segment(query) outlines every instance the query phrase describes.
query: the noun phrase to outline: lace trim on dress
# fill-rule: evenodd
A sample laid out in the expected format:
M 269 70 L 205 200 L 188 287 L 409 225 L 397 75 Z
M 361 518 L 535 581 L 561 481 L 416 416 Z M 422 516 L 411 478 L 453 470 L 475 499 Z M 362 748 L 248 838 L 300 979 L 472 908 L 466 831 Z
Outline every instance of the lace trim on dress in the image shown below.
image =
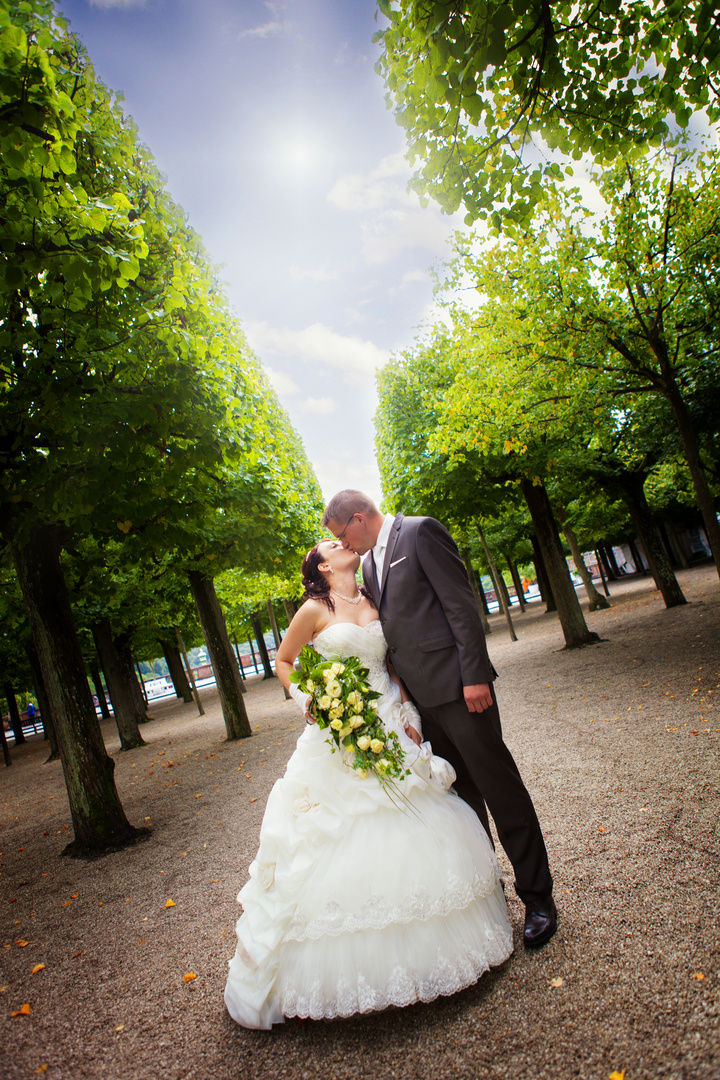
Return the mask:
M 337 984 L 332 997 L 327 996 L 319 979 L 305 995 L 291 989 L 281 990 L 279 997 L 280 1010 L 284 1016 L 318 1019 L 330 1019 L 379 1010 L 392 1006 L 404 1007 L 417 1002 L 430 1002 L 441 996 L 449 996 L 473 984 L 492 966 L 496 966 L 504 962 L 512 946 L 505 931 L 497 930 L 488 937 L 487 946 L 483 951 L 468 949 L 465 954 L 446 957 L 438 950 L 435 963 L 429 975 L 423 979 L 413 967 L 396 967 L 387 983 L 382 988 L 373 988 L 360 974 L 355 984 L 343 977 Z
M 470 880 L 463 880 L 453 875 L 449 877 L 447 887 L 440 896 L 432 897 L 419 884 L 409 889 L 407 898 L 402 905 L 390 905 L 382 895 L 372 895 L 366 904 L 352 912 L 348 912 L 335 902 L 329 902 L 320 914 L 308 920 L 296 910 L 284 935 L 285 941 L 317 940 L 325 936 L 336 937 L 349 932 L 353 933 L 369 929 L 382 929 L 391 925 L 404 925 L 416 920 L 425 921 L 438 915 L 445 916 L 454 911 L 462 910 L 478 899 L 490 895 L 496 888 L 500 880 L 499 866 L 492 866 L 483 878 L 476 872 Z

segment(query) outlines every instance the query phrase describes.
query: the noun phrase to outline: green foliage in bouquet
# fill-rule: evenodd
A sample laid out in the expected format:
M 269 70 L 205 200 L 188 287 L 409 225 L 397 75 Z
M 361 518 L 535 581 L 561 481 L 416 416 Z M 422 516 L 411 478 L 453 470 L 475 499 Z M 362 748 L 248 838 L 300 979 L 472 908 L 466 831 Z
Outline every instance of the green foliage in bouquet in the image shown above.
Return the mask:
M 327 660 L 310 646 L 304 646 L 299 657 L 300 670 L 289 674 L 290 681 L 299 685 L 300 690 L 311 696 L 313 713 L 319 728 L 329 730 L 328 740 L 333 751 L 342 750 L 347 753 L 346 762 L 362 780 L 373 774 L 389 793 L 400 794 L 393 783 L 411 772 L 405 766 L 405 755 L 396 733 L 386 730 L 372 702 L 383 695 L 371 689 L 367 681 L 368 671 L 357 657 L 350 657 L 342 662 Z

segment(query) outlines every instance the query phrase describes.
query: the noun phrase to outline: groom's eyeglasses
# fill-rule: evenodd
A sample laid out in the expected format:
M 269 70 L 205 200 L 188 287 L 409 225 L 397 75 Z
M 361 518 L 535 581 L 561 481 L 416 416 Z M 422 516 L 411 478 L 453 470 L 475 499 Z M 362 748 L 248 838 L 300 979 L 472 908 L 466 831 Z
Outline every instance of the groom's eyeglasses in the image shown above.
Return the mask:
M 353 513 L 348 520 L 345 527 L 340 535 L 336 536 L 336 541 L 342 541 L 349 526 L 355 517 L 355 513 Z

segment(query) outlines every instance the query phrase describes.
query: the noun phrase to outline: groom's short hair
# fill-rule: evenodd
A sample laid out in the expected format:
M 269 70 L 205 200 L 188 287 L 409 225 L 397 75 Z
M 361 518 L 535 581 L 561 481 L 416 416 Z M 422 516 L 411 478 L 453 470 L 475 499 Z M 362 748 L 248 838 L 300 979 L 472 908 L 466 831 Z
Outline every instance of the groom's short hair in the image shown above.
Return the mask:
M 328 503 L 322 518 L 322 525 L 327 528 L 331 521 L 339 523 L 345 521 L 355 513 L 373 514 L 379 512 L 374 502 L 362 491 L 351 489 L 344 489 L 332 497 Z

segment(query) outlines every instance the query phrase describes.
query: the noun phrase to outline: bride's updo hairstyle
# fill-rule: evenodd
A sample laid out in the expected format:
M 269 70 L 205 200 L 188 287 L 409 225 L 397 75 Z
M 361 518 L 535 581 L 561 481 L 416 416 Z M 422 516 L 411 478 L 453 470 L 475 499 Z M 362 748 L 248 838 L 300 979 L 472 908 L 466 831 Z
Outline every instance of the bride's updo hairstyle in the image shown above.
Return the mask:
M 319 570 L 319 564 L 325 561 L 319 550 L 319 544 L 325 541 L 321 541 L 308 552 L 303 561 L 301 569 L 304 592 L 302 602 L 311 599 L 318 600 L 324 603 L 333 614 L 335 611 L 335 605 L 330 593 L 330 583 Z M 359 586 L 359 592 L 375 606 L 371 596 L 364 586 Z
M 303 561 L 301 569 L 304 589 L 303 602 L 309 599 L 314 599 L 325 603 L 330 611 L 334 613 L 335 605 L 331 596 L 329 583 L 318 569 L 320 563 L 324 561 L 319 551 L 319 544 L 316 544 L 307 554 Z

